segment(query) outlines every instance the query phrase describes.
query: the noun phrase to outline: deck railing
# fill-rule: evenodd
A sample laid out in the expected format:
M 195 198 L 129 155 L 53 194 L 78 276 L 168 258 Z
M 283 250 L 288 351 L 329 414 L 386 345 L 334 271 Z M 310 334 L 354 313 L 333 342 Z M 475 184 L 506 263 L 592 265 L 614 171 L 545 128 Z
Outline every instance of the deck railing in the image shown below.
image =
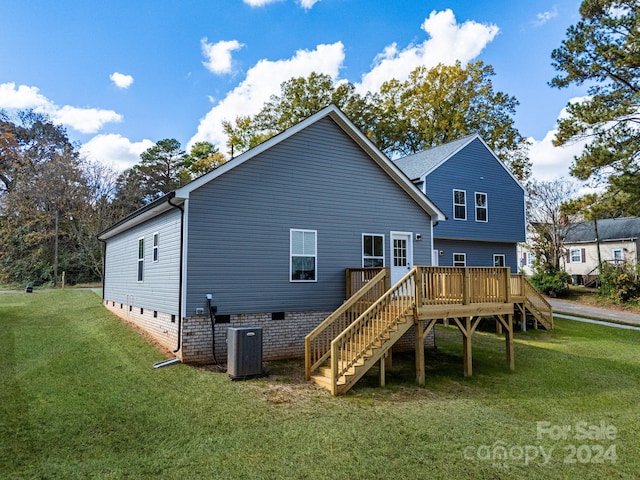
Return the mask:
M 506 303 L 510 302 L 511 291 L 509 287 L 509 269 L 504 267 L 418 267 L 421 280 L 420 306 L 451 304 L 460 304 L 464 305 L 476 303 Z

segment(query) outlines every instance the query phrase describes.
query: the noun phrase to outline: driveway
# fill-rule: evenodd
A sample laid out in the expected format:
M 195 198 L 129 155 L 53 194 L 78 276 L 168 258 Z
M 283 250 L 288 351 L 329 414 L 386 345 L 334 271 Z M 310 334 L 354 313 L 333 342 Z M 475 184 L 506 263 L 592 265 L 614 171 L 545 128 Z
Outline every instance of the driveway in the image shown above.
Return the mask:
M 640 314 L 637 314 L 584 305 L 573 302 L 547 298 L 548 301 L 553 309 L 554 313 L 564 313 L 579 316 L 636 326 L 640 326 Z

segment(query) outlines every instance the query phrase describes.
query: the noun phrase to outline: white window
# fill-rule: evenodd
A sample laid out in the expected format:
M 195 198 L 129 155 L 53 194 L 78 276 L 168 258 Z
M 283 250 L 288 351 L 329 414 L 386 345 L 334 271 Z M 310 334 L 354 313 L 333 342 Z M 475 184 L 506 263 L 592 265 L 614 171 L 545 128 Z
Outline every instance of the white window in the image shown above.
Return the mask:
M 466 254 L 464 253 L 453 253 L 453 266 L 458 267 L 465 267 L 466 265 Z
M 144 238 L 138 238 L 138 250 L 137 273 L 137 282 L 143 282 L 144 262 Z
M 475 213 L 477 222 L 487 222 L 488 220 L 487 194 L 485 193 L 475 192 Z
M 573 248 L 571 249 L 570 250 L 570 263 L 584 263 L 584 248 L 580 249 L 581 248 Z
M 362 263 L 363 267 L 384 267 L 384 235 L 374 234 L 362 234 Z
M 466 220 L 466 192 L 463 190 L 453 190 L 454 219 L 459 220 Z
M 159 234 L 154 232 L 153 237 L 153 262 L 158 262 L 159 258 L 158 252 L 159 244 Z
M 505 265 L 505 255 L 503 254 L 494 254 L 493 257 L 493 266 L 496 267 L 504 267 Z
M 317 279 L 316 265 L 317 249 L 316 244 L 317 236 L 317 232 L 313 230 L 304 230 L 290 229 L 290 281 L 295 282 L 315 282 Z
M 623 263 L 624 259 L 623 254 L 623 250 L 621 249 L 612 249 L 612 258 L 614 263 L 617 264 Z

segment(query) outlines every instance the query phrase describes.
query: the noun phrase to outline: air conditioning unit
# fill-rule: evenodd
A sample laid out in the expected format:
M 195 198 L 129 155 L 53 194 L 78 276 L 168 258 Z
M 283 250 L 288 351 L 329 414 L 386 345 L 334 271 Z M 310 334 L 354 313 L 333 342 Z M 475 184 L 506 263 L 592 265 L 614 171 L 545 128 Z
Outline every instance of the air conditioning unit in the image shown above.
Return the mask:
M 227 368 L 227 372 L 232 380 L 238 380 L 262 376 L 264 375 L 262 367 L 262 327 L 229 327 L 227 330 L 227 347 L 228 351 Z

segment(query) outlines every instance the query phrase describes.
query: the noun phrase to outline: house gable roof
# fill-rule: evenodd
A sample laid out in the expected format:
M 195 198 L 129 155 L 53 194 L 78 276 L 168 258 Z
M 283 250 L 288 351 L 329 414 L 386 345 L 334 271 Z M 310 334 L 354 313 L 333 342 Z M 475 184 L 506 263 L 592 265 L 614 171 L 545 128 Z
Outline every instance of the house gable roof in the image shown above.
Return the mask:
M 491 148 L 486 143 L 479 134 L 472 134 L 451 142 L 441 145 L 394 160 L 394 162 L 407 176 L 413 180 L 420 179 L 427 176 L 452 157 L 465 148 L 475 140 L 479 140 L 487 150 L 523 191 L 525 190 L 518 180 L 513 174 L 495 154 Z
M 597 228 L 598 232 L 596 236 L 596 226 L 593 221 L 577 223 L 570 226 L 567 231 L 565 238 L 565 243 L 593 243 L 597 239 L 601 241 L 634 240 L 640 238 L 640 217 L 624 217 L 622 218 L 613 218 L 597 220 Z
M 155 214 L 161 213 L 182 203 L 189 198 L 190 193 L 280 143 L 313 124 L 324 118 L 330 118 L 390 177 L 436 222 L 442 221 L 446 219 L 444 214 L 422 191 L 415 186 L 402 170 L 398 167 L 383 153 L 334 105 L 330 105 L 294 126 L 269 139 L 252 149 L 247 151 L 208 173 L 196 179 L 159 200 L 164 200 L 164 211 L 159 205 L 154 209 L 150 210 L 144 215 L 137 213 L 148 208 L 140 209 L 98 235 L 98 239 L 105 240 L 120 232 L 143 222 Z

